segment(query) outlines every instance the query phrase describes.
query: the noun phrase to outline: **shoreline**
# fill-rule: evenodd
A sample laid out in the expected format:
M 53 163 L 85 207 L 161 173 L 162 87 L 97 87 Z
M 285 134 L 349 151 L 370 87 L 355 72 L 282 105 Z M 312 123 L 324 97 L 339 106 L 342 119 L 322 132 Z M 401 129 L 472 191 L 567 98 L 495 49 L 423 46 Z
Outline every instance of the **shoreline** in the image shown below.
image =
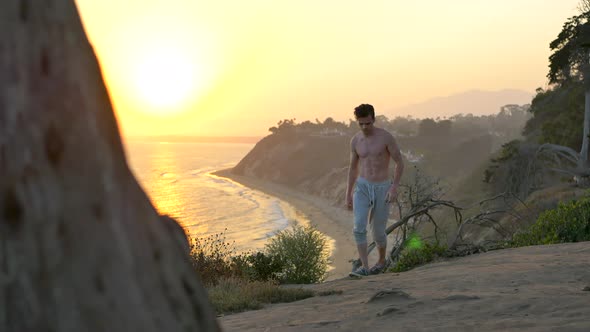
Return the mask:
M 278 198 L 292 206 L 299 213 L 303 214 L 306 219 L 322 233 L 333 240 L 332 251 L 330 257 L 332 269 L 328 271 L 327 281 L 343 278 L 348 276 L 352 266 L 350 260 L 354 259 L 358 256 L 352 234 L 352 212 L 334 206 L 327 201 L 321 198 L 303 193 L 279 184 L 251 177 L 232 174 L 230 169 L 223 169 L 211 173 L 212 175 L 228 179 L 250 188 Z

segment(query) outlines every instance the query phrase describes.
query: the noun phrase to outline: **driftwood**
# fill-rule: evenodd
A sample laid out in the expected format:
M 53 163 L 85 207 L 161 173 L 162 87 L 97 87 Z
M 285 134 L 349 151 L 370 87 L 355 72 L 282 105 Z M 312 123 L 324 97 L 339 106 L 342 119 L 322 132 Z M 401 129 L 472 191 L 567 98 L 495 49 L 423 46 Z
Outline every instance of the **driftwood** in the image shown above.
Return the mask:
M 184 241 L 173 219 L 160 218 L 127 166 L 117 124 L 96 58 L 84 32 L 73 0 L 4 0 L 0 5 L 0 175 L 0 331 L 206 331 L 219 329 L 205 292 L 189 262 Z

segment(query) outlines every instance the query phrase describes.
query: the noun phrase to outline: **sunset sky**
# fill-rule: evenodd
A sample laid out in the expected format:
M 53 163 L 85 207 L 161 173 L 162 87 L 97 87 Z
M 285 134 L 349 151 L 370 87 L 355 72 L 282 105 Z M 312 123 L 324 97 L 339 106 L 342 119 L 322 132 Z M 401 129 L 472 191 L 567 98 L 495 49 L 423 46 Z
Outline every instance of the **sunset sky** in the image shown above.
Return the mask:
M 76 0 L 86 31 L 98 57 L 123 133 L 128 135 L 264 136 L 280 119 L 295 118 L 299 121 L 332 118 L 341 122 L 352 118 L 353 107 L 361 103 L 372 103 L 379 114 L 395 116 L 387 111 L 401 106 L 475 89 L 484 90 L 518 89 L 533 92 L 538 87 L 546 87 L 550 43 L 558 34 L 567 18 L 577 14 L 578 0 L 424 0 L 420 1 L 284 0 L 218 0 L 214 1 L 180 0 Z

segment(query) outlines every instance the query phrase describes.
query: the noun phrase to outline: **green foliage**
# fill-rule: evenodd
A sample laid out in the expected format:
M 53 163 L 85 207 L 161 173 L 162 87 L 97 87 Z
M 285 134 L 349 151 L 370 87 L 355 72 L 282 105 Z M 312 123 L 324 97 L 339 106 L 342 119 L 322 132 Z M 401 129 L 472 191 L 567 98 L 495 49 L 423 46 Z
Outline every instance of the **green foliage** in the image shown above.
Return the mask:
M 489 183 L 493 180 L 492 179 L 496 173 L 497 169 L 501 167 L 505 163 L 510 160 L 518 156 L 521 143 L 523 143 L 519 140 L 513 140 L 502 145 L 497 157 L 491 159 L 490 163 L 484 172 L 484 182 Z
M 204 238 L 191 240 L 191 251 L 190 255 L 193 266 L 200 276 L 202 282 L 206 285 L 214 285 L 221 279 L 241 275 L 244 273 L 242 265 L 237 263 L 245 261 L 244 255 L 237 253 L 233 244 L 226 242 L 224 232 Z
M 295 120 L 294 118 L 292 119 L 287 119 L 281 120 L 278 122 L 276 127 L 272 126 L 274 127 L 269 128 L 269 130 L 272 134 L 293 135 L 295 132 Z
M 551 54 L 549 58 L 549 71 L 547 75 L 552 87 L 546 91 L 541 88 L 537 89 L 537 93 L 532 102 L 530 111 L 535 116 L 526 123 L 523 134 L 527 136 L 527 141 L 541 144 L 548 143 L 566 146 L 579 151 L 582 143 L 584 111 L 584 93 L 590 84 L 588 78 L 588 46 L 590 46 L 590 27 L 589 23 L 590 15 L 586 7 L 581 14 L 570 18 L 564 24 L 562 30 L 550 44 Z
M 492 126 L 492 130 L 497 133 L 504 136 L 509 139 L 520 138 L 523 126 L 526 122 L 526 121 L 532 117 L 530 110 L 531 104 L 525 105 L 508 104 L 501 107 L 499 113 L 495 118 L 491 118 Z
M 586 12 L 572 17 L 567 20 L 557 38 L 550 43 L 550 49 L 554 52 L 549 56 L 550 70 L 547 76 L 550 83 L 556 83 L 560 84 L 574 80 L 581 80 L 584 65 L 588 63 L 588 57 L 586 48 L 590 40 L 590 31 L 588 27 L 590 12 Z
M 266 244 L 266 250 L 269 255 L 273 257 L 277 257 L 283 265 L 283 269 L 280 275 L 280 281 L 284 283 L 291 283 L 306 284 L 319 282 L 324 280 L 327 274 L 327 270 L 329 263 L 327 248 L 327 238 L 312 226 L 295 226 L 294 228 L 281 231 L 275 236 L 270 239 L 270 243 Z
M 511 105 L 502 106 L 498 115 L 478 116 L 458 114 L 446 119 L 421 119 L 410 117 L 396 117 L 391 120 L 384 115 L 376 115 L 376 125 L 401 137 L 416 136 L 422 136 L 426 138 L 439 137 L 459 137 L 463 140 L 480 136 L 491 131 L 495 133 L 500 137 L 515 138 L 520 135 L 521 128 L 529 117 L 528 109 L 530 105 Z M 335 121 L 332 117 L 328 117 L 323 121 L 317 119 L 313 122 L 307 120 L 297 124 L 296 119 L 284 119 L 279 121 L 276 126 L 269 127 L 271 134 L 283 137 L 303 135 L 316 135 L 327 132 L 336 131 L 344 135 L 352 135 L 359 130 L 357 122 L 351 118 L 346 122 Z
M 270 132 L 275 135 L 290 136 L 301 134 L 307 135 L 312 134 L 319 134 L 323 131 L 337 131 L 344 132 L 348 131 L 348 127 L 345 123 L 336 121 L 331 117 L 327 117 L 322 123 L 318 118 L 314 124 L 308 120 L 298 124 L 295 119 L 288 119 L 280 120 L 277 125 L 269 128 Z
M 445 137 L 450 135 L 452 127 L 452 122 L 449 120 L 444 120 L 436 121 L 430 118 L 426 118 L 420 122 L 418 129 L 419 135 L 425 137 Z
M 410 270 L 418 266 L 431 262 L 438 257 L 443 256 L 447 249 L 447 247 L 439 244 L 433 244 L 425 242 L 418 246 L 415 245 L 411 246 L 406 245 L 406 247 L 401 255 L 399 259 L 391 269 L 394 272 L 402 272 Z M 411 237 L 408 244 L 415 243 L 415 239 Z
M 390 126 L 392 131 L 394 131 L 400 135 L 407 136 L 413 136 L 417 135 L 420 122 L 420 119 L 415 119 L 411 117 L 401 117 L 399 116 L 390 121 Z
M 515 247 L 533 245 L 539 245 L 571 242 L 590 241 L 590 197 L 586 197 L 582 199 L 571 201 L 567 203 L 560 203 L 556 209 L 548 210 L 542 213 L 537 220 L 527 231 L 516 233 L 513 237 L 511 244 Z
M 311 297 L 315 295 L 313 291 L 299 288 L 281 288 L 276 283 L 268 281 L 249 281 L 238 278 L 221 279 L 215 286 L 207 288 L 209 299 L 217 314 L 234 313 L 249 310 L 254 310 L 262 308 L 265 303 L 278 303 L 291 302 Z
M 549 143 L 566 146 L 578 151 L 581 147 L 583 130 L 584 104 L 584 88 L 582 82 L 572 82 L 560 86 L 556 86 L 551 89 L 547 90 L 538 89 L 537 94 L 534 98 L 531 105 L 531 112 L 534 116 L 525 125 L 523 132 L 528 141 L 535 142 L 540 144 Z
M 512 158 L 518 153 L 521 142 L 520 140 L 513 140 L 511 141 L 506 143 L 502 145 L 502 149 L 500 155 L 496 158 L 492 159 L 492 161 L 496 162 L 500 162 L 508 160 Z
M 250 280 L 260 281 L 279 280 L 281 274 L 285 267 L 285 265 L 279 257 L 267 254 L 261 252 L 257 252 L 247 256 L 246 265 L 244 265 L 244 269 Z

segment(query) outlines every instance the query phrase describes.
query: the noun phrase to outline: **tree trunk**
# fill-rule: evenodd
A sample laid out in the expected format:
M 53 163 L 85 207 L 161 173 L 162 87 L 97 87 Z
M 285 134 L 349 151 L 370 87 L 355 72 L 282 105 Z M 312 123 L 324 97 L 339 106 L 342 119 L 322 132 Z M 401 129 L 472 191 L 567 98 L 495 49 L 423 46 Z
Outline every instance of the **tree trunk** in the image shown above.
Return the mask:
M 205 292 L 192 268 L 184 247 L 171 234 L 167 225 L 162 221 L 127 166 L 117 124 L 96 58 L 84 32 L 73 0 L 2 0 L 0 4 L 0 191 L 0 331 L 199 331 L 219 329 Z
M 587 90 L 585 93 L 585 108 L 583 128 L 583 138 L 582 147 L 580 153 L 580 160 L 579 165 L 581 169 L 586 169 L 590 167 L 589 158 L 589 153 L 590 145 L 589 143 L 590 139 L 589 134 L 590 136 L 590 91 Z

